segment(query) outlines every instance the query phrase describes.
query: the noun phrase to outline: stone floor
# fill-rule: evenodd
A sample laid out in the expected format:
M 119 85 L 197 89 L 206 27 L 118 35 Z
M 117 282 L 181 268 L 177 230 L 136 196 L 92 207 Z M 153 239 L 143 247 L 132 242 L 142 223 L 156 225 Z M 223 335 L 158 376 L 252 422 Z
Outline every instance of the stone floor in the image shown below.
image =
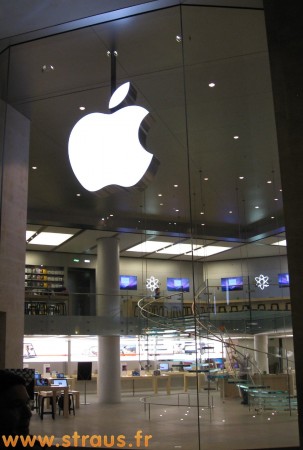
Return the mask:
M 115 404 L 99 405 L 95 394 L 80 395 L 82 403 L 74 416 L 72 414 L 67 418 L 57 415 L 54 421 L 50 416 L 45 416 L 43 420 L 34 412 L 31 423 L 31 433 L 38 435 L 55 435 L 54 444 L 59 446 L 68 442 L 72 446 L 102 448 L 135 448 L 157 450 L 179 449 L 190 450 L 215 450 L 260 449 L 290 447 L 299 447 L 298 438 L 297 413 L 265 411 L 261 412 L 249 410 L 248 406 L 241 404 L 241 399 L 229 399 L 221 400 L 219 391 L 211 391 L 200 394 L 199 399 L 192 390 L 189 397 L 185 394 L 176 392 L 169 396 L 159 395 L 151 395 L 148 399 L 153 403 L 145 407 L 140 399 L 149 393 L 123 394 L 121 403 Z M 62 441 L 62 435 L 74 436 L 75 431 L 81 437 L 77 440 Z M 140 436 L 139 429 L 143 437 L 140 441 L 135 439 L 136 432 Z M 153 436 L 144 443 L 144 436 Z M 123 439 L 118 440 L 118 435 L 125 435 Z M 101 442 L 99 436 L 104 437 Z M 186 405 L 189 399 L 190 406 Z

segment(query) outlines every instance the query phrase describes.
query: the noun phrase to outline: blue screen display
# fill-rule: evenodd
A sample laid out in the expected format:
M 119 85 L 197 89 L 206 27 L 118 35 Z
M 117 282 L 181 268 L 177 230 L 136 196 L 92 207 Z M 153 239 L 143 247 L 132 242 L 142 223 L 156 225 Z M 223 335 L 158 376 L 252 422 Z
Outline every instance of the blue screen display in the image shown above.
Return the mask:
M 189 292 L 190 288 L 190 282 L 188 278 L 167 278 L 167 291 L 184 292 Z
M 120 289 L 123 290 L 137 290 L 137 276 L 127 275 L 120 275 Z
M 289 287 L 289 274 L 287 273 L 281 273 L 279 274 L 278 275 L 278 281 L 279 287 Z
M 243 277 L 231 277 L 229 278 L 221 278 L 221 285 L 222 291 L 228 291 L 243 290 Z

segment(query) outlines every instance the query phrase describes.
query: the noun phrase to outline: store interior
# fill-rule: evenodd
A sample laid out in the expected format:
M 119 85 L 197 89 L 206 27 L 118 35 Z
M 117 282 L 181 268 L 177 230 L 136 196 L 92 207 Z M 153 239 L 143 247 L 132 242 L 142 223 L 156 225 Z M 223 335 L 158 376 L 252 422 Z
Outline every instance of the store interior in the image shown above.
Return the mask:
M 73 391 L 80 393 L 81 404 L 67 417 L 43 418 L 35 411 L 32 418 L 33 432 L 54 434 L 59 443 L 61 434 L 75 430 L 84 434 L 132 434 L 137 427 L 154 436 L 148 447 L 156 450 L 182 448 L 188 450 L 277 448 L 298 445 L 297 398 L 289 272 L 280 169 L 264 11 L 260 1 L 242 5 L 207 5 L 195 0 L 192 4 L 142 5 L 137 2 L 119 10 L 116 17 L 95 13 L 90 19 L 50 33 L 37 29 L 32 37 L 16 38 L 0 55 L 0 67 L 7 75 L 0 86 L 7 103 L 30 122 L 25 269 L 23 366 L 50 380 L 64 376 Z M 139 129 L 140 144 L 153 158 L 145 175 L 133 186 L 119 186 L 114 174 L 132 172 L 138 160 L 122 156 L 112 159 L 110 167 L 105 169 L 92 162 L 87 168 L 88 174 L 108 172 L 113 176 L 105 187 L 87 191 L 74 173 L 68 150 L 70 135 L 76 123 L 89 114 L 111 115 L 109 103 L 115 89 L 129 80 L 137 93 L 130 100 L 148 111 L 146 124 Z M 99 348 L 99 336 L 120 336 L 121 403 L 104 405 L 98 402 L 98 368 L 103 356 Z M 96 287 L 100 274 L 98 242 L 105 239 L 118 241 L 119 276 L 111 294 Z M 242 404 L 243 392 L 240 388 L 240 368 L 232 357 L 237 355 L 250 356 L 250 385 L 262 387 L 262 399 L 251 396 L 251 404 Z M 115 318 L 98 314 L 100 303 L 119 302 L 120 308 Z M 91 362 L 91 375 L 85 382 L 77 376 L 81 362 Z

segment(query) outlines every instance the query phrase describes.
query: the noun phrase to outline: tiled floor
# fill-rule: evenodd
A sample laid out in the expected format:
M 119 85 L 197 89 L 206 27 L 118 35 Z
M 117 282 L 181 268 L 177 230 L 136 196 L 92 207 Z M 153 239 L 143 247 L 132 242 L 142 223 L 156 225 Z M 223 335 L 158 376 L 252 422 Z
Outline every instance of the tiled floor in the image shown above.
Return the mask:
M 72 435 L 76 432 L 81 436 L 77 441 L 78 447 L 123 448 L 123 440 L 119 446 L 118 435 L 125 435 L 126 448 L 147 448 L 142 438 L 138 446 L 134 437 L 138 431 L 142 429 L 142 435 L 153 435 L 148 442 L 148 449 L 155 450 L 181 449 L 188 450 L 224 450 L 273 448 L 298 446 L 298 438 L 297 415 L 295 411 L 291 415 L 287 412 L 273 414 L 272 411 L 258 414 L 254 411 L 249 411 L 248 406 L 242 405 L 240 399 L 226 399 L 223 403 L 218 391 L 212 391 L 210 395 L 206 392 L 200 395 L 198 408 L 196 404 L 196 395 L 191 391 L 190 400 L 192 406 L 183 406 L 187 400 L 187 396 L 182 393 L 179 397 L 179 407 L 177 392 L 169 396 L 157 395 L 152 397 L 154 403 L 150 408 L 150 421 L 149 410 L 140 401 L 140 396 L 149 394 L 137 393 L 134 397 L 130 394 L 123 394 L 121 403 L 117 404 L 99 405 L 95 395 L 89 394 L 86 397 L 87 404 L 81 404 L 80 408 L 76 410 L 76 415 L 65 418 L 61 415 L 54 420 L 49 416 L 45 416 L 43 422 L 35 412 L 31 422 L 31 434 L 56 435 L 55 444 L 62 444 L 62 435 Z M 103 439 L 102 446 L 97 435 L 107 436 L 107 441 Z M 82 442 L 82 435 L 90 435 Z M 81 394 L 81 403 L 86 399 Z M 213 402 L 213 408 L 206 407 Z M 76 441 L 70 440 L 72 446 Z

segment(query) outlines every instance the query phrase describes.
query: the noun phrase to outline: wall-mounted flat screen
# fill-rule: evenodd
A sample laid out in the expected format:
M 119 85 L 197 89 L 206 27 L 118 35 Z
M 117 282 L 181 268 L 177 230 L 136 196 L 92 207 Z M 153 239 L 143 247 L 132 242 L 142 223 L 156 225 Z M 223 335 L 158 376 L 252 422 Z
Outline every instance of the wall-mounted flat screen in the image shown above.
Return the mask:
M 243 290 L 243 277 L 231 277 L 227 278 L 221 278 L 221 287 L 223 292 L 226 291 L 234 291 Z
M 168 371 L 169 369 L 169 363 L 159 363 L 159 370 L 162 371 Z
M 289 274 L 287 273 L 281 273 L 279 274 L 278 275 L 278 281 L 279 287 L 289 287 Z
M 189 292 L 190 290 L 190 280 L 187 278 L 167 278 L 167 291 L 184 292 Z
M 129 275 L 120 275 L 120 289 L 123 290 L 137 290 L 137 276 Z

